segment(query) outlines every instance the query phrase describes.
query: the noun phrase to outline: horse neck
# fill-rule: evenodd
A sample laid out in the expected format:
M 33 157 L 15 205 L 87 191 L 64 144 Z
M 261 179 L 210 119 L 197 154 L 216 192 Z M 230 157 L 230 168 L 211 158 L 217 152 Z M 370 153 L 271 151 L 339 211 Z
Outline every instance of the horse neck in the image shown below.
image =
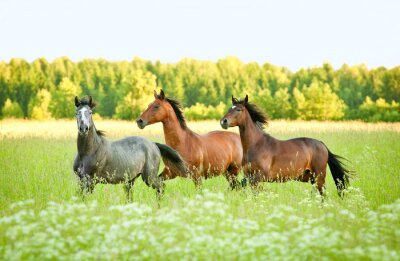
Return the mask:
M 187 128 L 182 128 L 178 119 L 175 114 L 176 113 L 169 113 L 167 117 L 162 121 L 163 126 L 164 136 L 166 144 L 172 147 L 172 148 L 176 148 L 185 140 L 187 136 L 191 131 L 191 130 L 186 127 Z
M 256 125 L 252 120 L 249 114 L 247 113 L 248 114 L 245 120 L 242 124 L 239 125 L 239 129 L 241 141 L 243 148 L 243 152 L 247 152 L 249 148 L 255 145 L 265 136 L 263 131 L 258 127 Z
M 77 142 L 78 152 L 79 156 L 81 157 L 88 154 L 93 151 L 96 151 L 102 143 L 103 138 L 97 134 L 97 131 L 94 125 L 89 131 L 87 135 L 82 135 L 78 134 L 78 138 Z

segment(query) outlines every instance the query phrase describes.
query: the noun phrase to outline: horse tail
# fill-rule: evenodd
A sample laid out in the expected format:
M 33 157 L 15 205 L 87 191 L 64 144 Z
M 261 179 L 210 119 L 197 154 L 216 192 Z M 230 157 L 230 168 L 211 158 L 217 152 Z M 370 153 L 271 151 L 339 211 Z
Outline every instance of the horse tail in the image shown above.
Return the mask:
M 332 175 L 339 194 L 340 196 L 342 195 L 342 191 L 348 187 L 349 185 L 349 180 L 352 176 L 352 171 L 348 170 L 343 163 L 343 160 L 347 160 L 346 159 L 340 156 L 333 154 L 327 147 L 328 153 L 328 164 Z
M 188 172 L 188 169 L 186 164 L 177 151 L 167 145 L 154 142 L 159 149 L 163 160 L 165 165 L 169 167 L 171 171 L 176 173 L 180 173 L 179 177 L 180 176 L 186 176 Z

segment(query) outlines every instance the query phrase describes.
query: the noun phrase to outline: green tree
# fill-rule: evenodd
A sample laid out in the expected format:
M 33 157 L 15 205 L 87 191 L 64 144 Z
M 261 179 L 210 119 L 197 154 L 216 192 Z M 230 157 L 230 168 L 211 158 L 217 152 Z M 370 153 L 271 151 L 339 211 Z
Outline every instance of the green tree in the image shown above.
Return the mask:
M 186 58 L 176 63 L 151 62 L 136 57 L 131 61 L 110 62 L 104 59 L 84 59 L 76 64 L 67 57 L 61 57 L 49 62 L 43 58 L 39 58 L 30 63 L 22 59 L 11 59 L 9 63 L 0 62 L 0 108 L 4 107 L 6 99 L 17 102 L 26 117 L 31 117 L 33 108 L 37 102 L 39 90 L 47 90 L 53 95 L 48 109 L 58 117 L 72 117 L 69 112 L 58 110 L 56 104 L 62 100 L 61 95 L 76 95 L 75 91 L 69 92 L 60 87 L 65 78 L 69 79 L 70 84 L 79 87 L 78 93 L 84 93 L 92 96 L 99 104 L 97 112 L 103 117 L 124 118 L 134 118 L 135 112 L 124 108 L 125 104 L 138 111 L 141 96 L 137 94 L 137 87 L 146 75 L 152 75 L 157 79 L 149 84 L 149 93 L 143 92 L 145 96 L 150 94 L 156 86 L 163 89 L 167 94 L 180 100 L 186 107 L 196 105 L 199 109 L 203 104 L 205 108 L 216 108 L 221 102 L 229 107 L 232 93 L 235 97 L 243 97 L 247 94 L 273 118 L 334 119 L 340 118 L 353 119 L 364 119 L 363 113 L 367 113 L 365 109 L 359 110 L 368 95 L 376 108 L 385 108 L 376 104 L 381 97 L 389 105 L 391 100 L 400 103 L 400 66 L 389 69 L 382 67 L 370 70 L 364 64 L 353 66 L 344 65 L 336 71 L 328 62 L 321 66 L 301 69 L 293 73 L 286 68 L 266 63 L 261 66 L 256 62 L 245 63 L 232 56 L 213 62 Z M 397 113 L 391 108 L 373 115 L 381 120 L 393 119 L 391 115 Z M 328 104 L 336 104 L 334 109 L 323 109 L 322 95 Z M 347 108 L 341 117 L 343 105 L 340 101 L 344 102 Z M 330 111 L 338 111 L 339 115 L 328 115 Z M 207 115 L 197 115 L 196 118 L 207 118 Z
M 255 104 L 263 111 L 271 117 L 273 118 L 274 112 L 274 102 L 273 98 L 269 89 L 263 89 L 258 91 L 257 95 L 250 96 L 250 102 Z
M 211 105 L 207 106 L 201 103 L 196 103 L 196 104 L 184 109 L 186 118 L 189 120 L 194 120 L 215 119 L 219 119 L 223 116 L 226 111 L 226 107 L 227 107 L 224 103 L 220 102 L 217 106 L 213 106 Z
M 290 101 L 290 95 L 288 91 L 288 88 L 282 88 L 277 91 L 274 96 L 273 101 L 274 106 L 273 111 L 273 117 L 277 119 L 287 119 L 291 117 L 292 111 L 292 107 Z
M 341 119 L 344 115 L 344 111 L 346 107 L 344 102 L 332 91 L 328 84 L 321 83 L 315 79 L 310 86 L 303 87 L 303 94 L 305 95 L 300 95 L 297 90 L 294 95 L 296 102 L 297 106 L 296 110 L 300 119 L 304 119 L 308 120 L 312 119 L 321 120 L 334 120 Z
M 148 105 L 154 98 L 153 91 L 157 88 L 156 83 L 156 77 L 149 72 L 145 72 L 141 70 L 138 70 L 134 73 L 131 85 L 126 88 L 125 93 L 127 93 L 123 96 L 123 100 L 117 105 L 115 117 L 118 119 L 123 119 L 128 120 L 135 119 Z
M 75 114 L 75 109 L 74 100 L 75 96 L 80 96 L 81 92 L 81 88 L 77 85 L 72 82 L 69 78 L 63 78 L 59 85 L 57 90 L 52 94 L 52 98 L 49 107 L 52 116 L 56 118 L 72 118 Z
M 293 111 L 294 118 L 299 119 L 306 119 L 307 104 L 305 95 L 296 87 L 295 87 L 293 91 L 294 103 L 293 105 L 294 109 L 294 113 Z
M 400 104 L 393 100 L 390 104 L 384 98 L 379 98 L 374 102 L 368 95 L 362 105 L 360 105 L 357 117 L 365 121 L 375 122 L 382 121 L 390 121 L 388 122 L 400 121 Z
M 24 114 L 21 107 L 18 103 L 19 102 L 13 102 L 9 99 L 7 99 L 2 109 L 2 116 L 5 118 L 23 118 L 24 116 Z
M 11 73 L 8 83 L 9 95 L 10 99 L 17 102 L 21 108 L 24 114 L 24 118 L 28 116 L 28 105 L 31 98 L 36 92 L 37 87 L 34 85 L 33 78 L 33 73 L 31 67 L 29 63 L 23 59 L 18 59 L 15 58 L 11 59 L 9 64 Z

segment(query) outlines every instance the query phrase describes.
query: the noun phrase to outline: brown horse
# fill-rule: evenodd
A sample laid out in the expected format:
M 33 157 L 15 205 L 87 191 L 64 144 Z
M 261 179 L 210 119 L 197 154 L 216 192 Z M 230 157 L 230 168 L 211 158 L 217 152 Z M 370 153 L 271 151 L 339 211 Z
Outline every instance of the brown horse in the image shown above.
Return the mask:
M 158 95 L 154 90 L 154 95 L 155 99 L 142 114 L 137 120 L 138 127 L 142 129 L 146 126 L 158 122 L 162 122 L 166 144 L 178 151 L 189 167 L 190 173 L 181 173 L 174 171 L 167 166 L 161 174 L 166 179 L 171 179 L 177 176 L 190 176 L 197 186 L 201 184 L 201 178 L 207 178 L 219 175 L 224 174 L 230 184 L 231 188 L 235 188 L 238 184 L 237 176 L 241 168 L 242 156 L 242 148 L 239 135 L 235 133 L 223 131 L 213 131 L 204 135 L 200 135 L 194 132 L 187 127 L 180 103 L 170 98 L 166 98 L 162 89 Z
M 318 189 L 322 196 L 325 187 L 326 167 L 328 163 L 340 196 L 348 184 L 350 172 L 345 168 L 340 160 L 340 156 L 335 155 L 329 151 L 325 144 L 317 140 L 309 138 L 297 138 L 285 141 L 276 139 L 263 131 L 263 125 L 267 123 L 267 118 L 265 114 L 258 109 L 255 105 L 248 102 L 248 96 L 246 95 L 245 99 L 239 101 L 232 96 L 232 106 L 224 117 L 220 121 L 221 126 L 225 129 L 231 127 L 238 126 L 243 149 L 243 165 L 245 177 L 249 179 L 253 187 L 257 187 L 258 183 L 263 181 L 274 182 L 283 182 L 289 180 L 296 180 L 313 184 L 316 182 Z

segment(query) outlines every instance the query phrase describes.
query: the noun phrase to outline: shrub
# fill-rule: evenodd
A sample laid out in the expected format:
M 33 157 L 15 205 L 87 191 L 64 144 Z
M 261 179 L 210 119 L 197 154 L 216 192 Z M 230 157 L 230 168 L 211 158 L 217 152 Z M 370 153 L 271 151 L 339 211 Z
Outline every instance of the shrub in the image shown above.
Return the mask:
M 220 102 L 217 106 L 210 106 L 212 105 L 207 106 L 201 103 L 197 103 L 194 105 L 188 108 L 184 108 L 185 116 L 188 120 L 193 120 L 214 119 L 218 119 L 222 118 L 226 111 L 226 106 L 224 103 Z
M 21 107 L 18 103 L 19 102 L 13 102 L 9 99 L 7 99 L 2 109 L 2 114 L 4 118 L 23 118 L 24 116 L 23 111 Z
M 358 118 L 360 118 L 365 121 L 375 122 L 382 121 L 386 121 L 391 122 L 400 121 L 400 104 L 394 101 L 389 103 L 381 97 L 374 102 L 368 95 L 362 105 L 361 104 L 357 113 Z

